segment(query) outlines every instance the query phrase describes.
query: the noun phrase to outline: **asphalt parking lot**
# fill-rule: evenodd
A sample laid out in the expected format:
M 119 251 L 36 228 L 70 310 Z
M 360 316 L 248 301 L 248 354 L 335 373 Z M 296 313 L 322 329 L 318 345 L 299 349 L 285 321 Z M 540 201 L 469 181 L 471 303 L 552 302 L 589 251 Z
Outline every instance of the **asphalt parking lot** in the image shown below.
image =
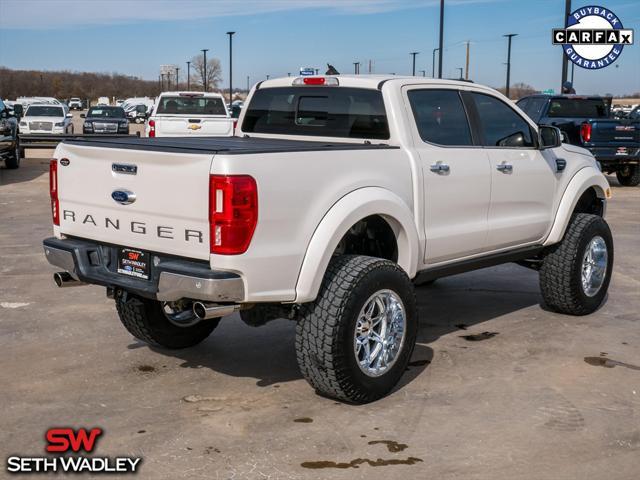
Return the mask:
M 281 320 L 256 329 L 243 325 L 236 315 L 225 318 L 211 337 L 196 348 L 179 351 L 153 350 L 133 339 L 119 323 L 113 303 L 98 286 L 55 289 L 41 246 L 42 239 L 51 235 L 46 150 L 31 155 L 18 170 L 0 170 L 0 354 L 1 456 L 44 454 L 44 432 L 51 426 L 103 427 L 100 455 L 143 456 L 140 478 L 177 479 L 383 478 L 392 479 L 637 479 L 640 462 L 640 188 L 623 188 L 610 176 L 614 194 L 607 211 L 616 246 L 614 273 L 606 305 L 589 317 L 567 317 L 541 309 L 537 273 L 511 264 L 439 280 L 432 286 L 417 289 L 421 329 L 412 362 L 398 389 L 388 397 L 371 405 L 351 406 L 316 396 L 298 372 L 294 351 L 294 324 Z

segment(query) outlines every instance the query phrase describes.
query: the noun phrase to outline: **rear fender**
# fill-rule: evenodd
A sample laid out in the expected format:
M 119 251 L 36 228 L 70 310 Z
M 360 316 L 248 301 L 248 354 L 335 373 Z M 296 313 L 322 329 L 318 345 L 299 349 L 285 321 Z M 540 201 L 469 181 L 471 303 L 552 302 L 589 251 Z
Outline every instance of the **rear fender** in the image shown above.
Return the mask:
M 296 286 L 296 303 L 313 301 L 317 295 L 325 272 L 332 255 L 345 233 L 360 220 L 371 215 L 380 215 L 388 222 L 395 235 L 398 247 L 398 264 L 412 279 L 416 273 L 419 249 L 419 242 L 413 216 L 409 208 L 402 199 L 390 191 L 379 187 L 366 187 L 349 193 L 334 204 L 321 221 L 315 231 L 307 248 Z

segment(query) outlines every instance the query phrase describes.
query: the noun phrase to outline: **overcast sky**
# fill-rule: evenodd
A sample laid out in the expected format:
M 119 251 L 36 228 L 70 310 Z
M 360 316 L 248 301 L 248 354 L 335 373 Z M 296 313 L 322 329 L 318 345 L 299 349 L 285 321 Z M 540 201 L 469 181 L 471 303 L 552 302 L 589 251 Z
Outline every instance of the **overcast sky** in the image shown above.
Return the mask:
M 411 74 L 411 51 L 418 51 L 417 68 L 431 74 L 433 48 L 437 47 L 439 0 L 57 0 L 0 0 L 0 64 L 9 68 L 117 72 L 156 80 L 160 64 L 175 64 L 186 70 L 186 63 L 204 47 L 223 62 L 224 86 L 228 85 L 228 38 L 224 33 L 234 29 L 234 86 L 245 86 L 249 75 L 251 84 L 270 76 L 285 76 L 307 66 L 324 69 L 329 61 L 342 73 L 353 72 L 353 62 L 361 62 L 360 72 L 366 72 L 371 59 L 374 73 Z M 528 83 L 539 89 L 559 88 L 562 47 L 551 45 L 551 29 L 563 26 L 564 1 L 559 0 L 446 0 L 443 76 L 458 77 L 458 68 L 465 65 L 466 40 L 471 42 L 470 77 L 477 82 L 497 87 L 505 83 L 507 44 L 504 34 L 519 33 L 513 40 L 511 81 Z M 616 65 L 596 71 L 575 68 L 575 87 L 579 93 L 630 93 L 640 91 L 640 46 L 637 38 L 634 46 L 626 47 Z M 625 27 L 640 31 L 640 3 L 636 0 L 616 0 L 604 5 L 617 14 Z M 584 6 L 574 0 L 574 7 Z

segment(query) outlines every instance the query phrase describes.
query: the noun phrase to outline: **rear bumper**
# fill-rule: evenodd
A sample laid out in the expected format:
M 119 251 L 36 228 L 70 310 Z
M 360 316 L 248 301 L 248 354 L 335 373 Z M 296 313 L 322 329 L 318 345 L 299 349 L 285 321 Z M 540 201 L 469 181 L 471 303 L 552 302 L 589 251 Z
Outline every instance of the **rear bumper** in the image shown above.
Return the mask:
M 149 281 L 116 273 L 116 268 L 118 247 L 80 239 L 60 239 L 52 237 L 43 241 L 44 252 L 49 263 L 66 271 L 81 282 L 116 288 L 121 288 L 147 298 L 164 301 L 174 301 L 184 298 L 214 302 L 240 302 L 244 300 L 244 282 L 240 276 L 231 272 L 211 270 L 207 263 L 166 256 L 150 252 L 152 263 Z
M 631 146 L 633 147 L 587 147 L 597 160 L 603 164 L 617 164 L 636 163 L 640 162 L 640 147 Z M 626 148 L 625 154 L 619 153 L 619 148 Z

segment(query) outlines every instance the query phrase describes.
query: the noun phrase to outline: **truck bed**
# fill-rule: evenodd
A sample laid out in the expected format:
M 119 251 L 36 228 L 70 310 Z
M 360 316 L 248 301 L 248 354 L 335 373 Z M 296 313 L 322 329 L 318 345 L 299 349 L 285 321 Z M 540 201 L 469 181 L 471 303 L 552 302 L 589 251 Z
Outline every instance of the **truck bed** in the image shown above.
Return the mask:
M 82 138 L 66 139 L 63 143 L 82 146 L 151 151 L 186 153 L 199 153 L 212 154 L 223 153 L 227 155 L 240 154 L 252 154 L 285 152 L 348 150 L 387 149 L 400 148 L 384 144 L 327 142 L 294 140 L 240 137 L 164 137 L 162 138 Z

